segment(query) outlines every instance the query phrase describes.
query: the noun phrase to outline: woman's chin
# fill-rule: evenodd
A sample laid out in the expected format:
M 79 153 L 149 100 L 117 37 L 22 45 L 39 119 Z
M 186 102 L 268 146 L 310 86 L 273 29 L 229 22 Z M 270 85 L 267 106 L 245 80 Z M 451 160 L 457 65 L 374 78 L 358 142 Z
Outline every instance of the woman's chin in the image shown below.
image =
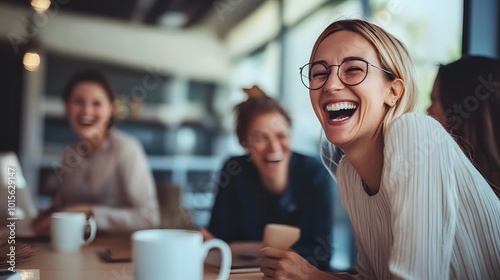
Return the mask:
M 262 172 L 264 177 L 268 178 L 270 180 L 279 180 L 283 175 L 287 173 L 287 166 L 282 162 L 278 163 L 268 164 L 262 169 L 265 169 L 260 172 Z
M 347 137 L 342 137 L 342 136 L 337 134 L 333 135 L 331 134 L 327 134 L 325 135 L 328 141 L 336 146 L 340 147 L 348 143 L 349 143 L 349 139 L 345 138 Z
M 78 135 L 80 139 L 92 141 L 99 141 L 103 138 L 104 134 L 100 129 L 91 127 L 93 128 L 81 128 L 77 130 L 77 135 Z

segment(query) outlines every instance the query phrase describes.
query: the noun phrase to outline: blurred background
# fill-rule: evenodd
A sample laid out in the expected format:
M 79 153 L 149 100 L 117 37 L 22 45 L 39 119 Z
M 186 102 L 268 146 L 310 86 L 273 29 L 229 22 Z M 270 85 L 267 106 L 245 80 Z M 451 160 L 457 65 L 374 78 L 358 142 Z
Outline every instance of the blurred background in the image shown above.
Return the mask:
M 56 184 L 55 172 L 62 150 L 76 139 L 65 118 L 60 96 L 64 85 L 74 73 L 83 68 L 96 68 L 109 75 L 118 95 L 119 128 L 136 136 L 145 148 L 158 188 L 175 185 L 180 189 L 182 207 L 189 210 L 190 219 L 199 227 L 207 224 L 213 199 L 214 179 L 225 158 L 243 153 L 233 132 L 234 122 L 232 107 L 245 98 L 241 88 L 257 84 L 282 102 L 293 116 L 292 146 L 297 151 L 317 157 L 321 130 L 309 102 L 308 92 L 299 79 L 299 67 L 307 62 L 315 39 L 328 24 L 337 19 L 348 18 L 364 18 L 387 29 L 406 44 L 415 63 L 421 95 L 419 111 L 424 112 L 429 103 L 429 96 L 439 63 L 447 63 L 459 58 L 463 53 L 499 57 L 500 33 L 499 23 L 500 7 L 498 0 L 339 0 L 333 1 L 317 0 L 56 0 L 0 0 L 0 152 L 13 151 L 19 156 L 24 176 L 40 208 L 48 207 Z M 352 267 L 354 254 L 348 220 L 336 196 L 334 245 L 335 253 L 332 264 L 336 269 Z

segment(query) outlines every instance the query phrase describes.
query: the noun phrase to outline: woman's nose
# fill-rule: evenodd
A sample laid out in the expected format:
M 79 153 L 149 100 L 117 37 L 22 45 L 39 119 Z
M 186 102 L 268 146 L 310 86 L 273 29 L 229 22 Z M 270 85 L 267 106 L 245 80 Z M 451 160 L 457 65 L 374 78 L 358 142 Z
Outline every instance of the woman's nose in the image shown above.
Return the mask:
M 281 144 L 279 140 L 275 138 L 271 138 L 270 140 L 269 138 L 268 149 L 268 150 L 272 152 L 281 151 Z
M 92 114 L 93 112 L 93 106 L 90 104 L 85 103 L 83 106 L 83 113 L 86 114 Z
M 327 79 L 324 86 L 323 87 L 325 91 L 332 93 L 341 89 L 345 88 L 345 86 L 343 82 L 340 79 L 337 74 L 338 69 L 336 66 L 331 70 L 330 74 Z

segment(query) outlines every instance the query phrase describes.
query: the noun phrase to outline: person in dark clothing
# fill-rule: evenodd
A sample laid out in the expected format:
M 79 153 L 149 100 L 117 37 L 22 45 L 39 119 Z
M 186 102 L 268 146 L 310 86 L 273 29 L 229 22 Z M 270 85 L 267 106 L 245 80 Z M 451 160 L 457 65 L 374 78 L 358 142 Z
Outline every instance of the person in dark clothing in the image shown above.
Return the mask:
M 227 242 L 242 241 L 261 241 L 265 225 L 271 223 L 291 225 L 301 228 L 301 238 L 291 249 L 322 270 L 328 270 L 331 255 L 333 210 L 333 180 L 319 160 L 291 151 L 289 137 L 291 120 L 288 114 L 277 101 L 267 95 L 256 86 L 246 91 L 250 98 L 235 107 L 237 114 L 236 133 L 240 143 L 248 153 L 242 156 L 232 157 L 224 164 L 217 185 L 218 189 L 208 229 L 202 231 L 207 239 L 215 237 Z
M 440 65 L 431 95 L 431 104 L 428 109 L 429 113 L 444 125 L 480 172 L 488 182 L 499 199 L 500 196 L 500 113 L 498 109 L 500 105 L 500 70 L 500 60 L 496 59 L 478 56 L 467 56 L 446 65 Z

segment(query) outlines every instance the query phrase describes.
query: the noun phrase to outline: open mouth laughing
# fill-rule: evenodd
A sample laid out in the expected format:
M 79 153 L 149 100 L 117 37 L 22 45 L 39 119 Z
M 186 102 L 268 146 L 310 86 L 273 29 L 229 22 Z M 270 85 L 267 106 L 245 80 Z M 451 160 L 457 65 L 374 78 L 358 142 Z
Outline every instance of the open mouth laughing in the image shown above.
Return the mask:
M 82 126 L 89 127 L 94 125 L 97 119 L 91 116 L 83 116 L 79 118 L 78 119 L 78 124 Z
M 284 153 L 280 152 L 276 152 L 278 153 L 267 154 L 264 158 L 264 162 L 267 163 L 277 163 L 281 162 L 284 158 Z
M 326 112 L 331 122 L 339 122 L 344 121 L 348 119 L 354 114 L 358 107 L 358 104 L 354 102 L 342 101 L 344 102 L 338 102 L 327 104 L 325 107 Z

